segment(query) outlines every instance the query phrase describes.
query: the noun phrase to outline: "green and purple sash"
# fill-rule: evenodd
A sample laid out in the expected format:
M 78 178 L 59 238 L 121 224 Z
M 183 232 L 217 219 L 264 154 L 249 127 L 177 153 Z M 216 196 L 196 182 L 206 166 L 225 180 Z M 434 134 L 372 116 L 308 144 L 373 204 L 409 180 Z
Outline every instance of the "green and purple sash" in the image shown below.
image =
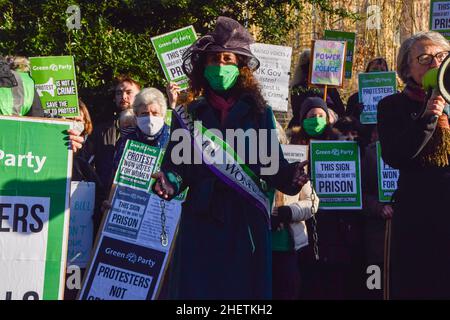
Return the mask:
M 192 138 L 192 142 L 195 152 L 201 156 L 205 165 L 222 181 L 240 194 L 263 212 L 266 219 L 269 223 L 272 205 L 271 204 L 270 196 L 261 190 L 260 186 L 265 184 L 242 160 L 235 151 L 228 144 L 202 125 L 200 121 L 193 121 L 191 117 L 182 105 L 175 107 L 174 113 L 184 129 L 188 130 Z

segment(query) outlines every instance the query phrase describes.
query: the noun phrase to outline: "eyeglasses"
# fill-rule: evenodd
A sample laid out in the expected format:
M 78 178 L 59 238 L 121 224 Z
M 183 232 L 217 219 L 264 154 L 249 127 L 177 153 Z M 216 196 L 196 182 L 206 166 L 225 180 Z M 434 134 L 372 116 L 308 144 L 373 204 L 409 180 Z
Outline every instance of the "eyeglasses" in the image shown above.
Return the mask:
M 435 57 L 438 63 L 440 63 L 449 55 L 449 51 L 443 51 L 434 55 L 428 54 L 423 54 L 417 57 L 417 60 L 419 64 L 424 65 L 430 65 Z

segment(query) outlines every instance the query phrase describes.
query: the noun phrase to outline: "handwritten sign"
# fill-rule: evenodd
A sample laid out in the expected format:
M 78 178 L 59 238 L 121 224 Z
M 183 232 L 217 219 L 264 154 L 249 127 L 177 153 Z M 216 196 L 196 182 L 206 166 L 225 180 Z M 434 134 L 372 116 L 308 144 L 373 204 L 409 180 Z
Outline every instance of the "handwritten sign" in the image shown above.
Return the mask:
M 309 84 L 319 86 L 327 85 L 328 86 L 341 87 L 343 83 L 344 70 L 346 55 L 346 42 L 342 41 L 321 40 L 313 41 L 312 53 L 312 62 L 310 66 L 310 71 Z
M 251 44 L 251 50 L 256 57 L 260 60 L 261 64 L 258 70 L 256 70 L 255 75 L 261 86 L 263 96 L 273 110 L 287 112 L 288 108 L 289 84 L 289 79 L 291 63 L 292 48 L 283 46 L 272 45 L 259 43 Z
M 69 265 L 76 265 L 81 268 L 85 268 L 88 264 L 93 244 L 93 221 L 92 219 L 94 210 L 95 198 L 95 183 L 82 181 L 71 181 L 71 196 L 70 219 L 69 230 L 68 253 L 68 261 Z

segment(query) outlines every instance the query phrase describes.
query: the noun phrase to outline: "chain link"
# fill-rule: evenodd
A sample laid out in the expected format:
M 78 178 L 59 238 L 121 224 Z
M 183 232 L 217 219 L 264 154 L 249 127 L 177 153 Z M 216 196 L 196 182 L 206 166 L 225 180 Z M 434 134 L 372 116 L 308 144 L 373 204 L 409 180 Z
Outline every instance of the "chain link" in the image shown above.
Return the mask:
M 161 245 L 164 246 L 164 247 L 168 245 L 168 239 L 166 229 L 166 224 L 165 205 L 165 201 L 161 199 L 160 201 L 161 213 L 161 229 L 162 229 L 160 237 L 161 241 Z
M 313 240 L 313 248 L 316 261 L 320 260 L 319 259 L 318 237 L 317 228 L 317 221 L 315 213 L 316 210 L 315 205 L 316 195 L 314 189 L 314 182 L 311 178 L 310 180 L 311 188 L 311 199 L 312 203 L 311 207 L 312 219 L 312 224 L 313 232 L 312 236 Z

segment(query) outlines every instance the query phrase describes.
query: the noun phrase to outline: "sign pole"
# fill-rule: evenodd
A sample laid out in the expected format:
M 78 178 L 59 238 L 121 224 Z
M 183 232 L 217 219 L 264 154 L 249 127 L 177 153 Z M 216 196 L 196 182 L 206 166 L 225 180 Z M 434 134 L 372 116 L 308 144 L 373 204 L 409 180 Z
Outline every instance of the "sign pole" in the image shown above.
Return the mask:
M 383 290 L 384 288 L 383 295 L 383 300 L 390 300 L 390 283 L 389 279 L 390 275 L 390 258 L 391 236 L 391 220 L 387 220 L 385 226 L 385 233 L 384 254 L 384 279 Z
M 327 93 L 327 85 L 325 85 L 324 90 L 324 95 L 323 99 L 326 103 Z

